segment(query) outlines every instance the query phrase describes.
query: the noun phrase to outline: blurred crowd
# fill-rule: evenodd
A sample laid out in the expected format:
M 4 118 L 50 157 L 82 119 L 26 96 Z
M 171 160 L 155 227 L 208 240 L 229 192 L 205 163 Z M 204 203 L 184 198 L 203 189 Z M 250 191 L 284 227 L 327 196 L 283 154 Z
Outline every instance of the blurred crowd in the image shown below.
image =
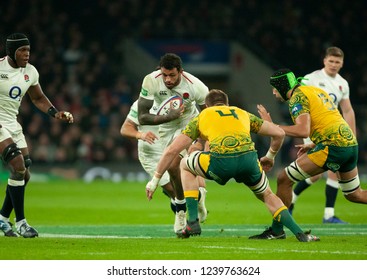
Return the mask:
M 38 69 L 43 90 L 56 107 L 74 113 L 75 123 L 71 125 L 61 123 L 36 110 L 27 97 L 24 98 L 19 117 L 28 141 L 34 163 L 73 164 L 137 161 L 136 141 L 122 138 L 119 131 L 133 101 L 138 97 L 141 81 L 146 72 L 137 80 L 133 80 L 125 73 L 121 44 L 127 38 L 139 39 L 196 39 L 238 41 L 251 50 L 273 68 L 289 67 L 300 77 L 321 67 L 325 48 L 331 45 L 339 46 L 345 53 L 345 64 L 341 73 L 350 83 L 352 104 L 356 112 L 361 162 L 367 163 L 367 128 L 365 106 L 367 98 L 367 62 L 366 43 L 361 39 L 367 32 L 367 22 L 360 19 L 367 18 L 367 12 L 362 1 L 350 1 L 347 8 L 342 0 L 327 1 L 303 0 L 296 1 L 286 0 L 273 1 L 237 0 L 220 1 L 212 0 L 190 1 L 150 0 L 97 0 L 83 1 L 14 0 L 0 2 L 0 55 L 5 56 L 4 43 L 7 35 L 14 32 L 21 32 L 28 35 L 31 43 L 31 62 Z

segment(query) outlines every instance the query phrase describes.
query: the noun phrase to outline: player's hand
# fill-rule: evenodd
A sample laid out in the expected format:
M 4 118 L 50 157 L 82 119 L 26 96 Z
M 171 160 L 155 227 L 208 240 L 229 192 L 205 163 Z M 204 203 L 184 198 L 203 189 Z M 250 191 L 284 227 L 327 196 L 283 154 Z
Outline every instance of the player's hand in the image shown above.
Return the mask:
M 314 145 L 312 144 L 298 144 L 294 146 L 297 148 L 298 148 L 297 155 L 297 157 L 299 157 L 306 153 L 311 149 L 312 149 Z
M 262 104 L 258 104 L 257 106 L 258 112 L 260 116 L 262 119 L 267 121 L 272 122 L 272 118 L 271 118 L 270 114 Z
M 148 200 L 150 201 L 153 197 L 153 195 L 155 191 L 158 186 L 158 183 L 155 179 L 154 181 L 154 177 L 153 176 L 152 180 L 149 181 L 146 186 L 146 195 Z
M 264 171 L 267 172 L 271 170 L 274 165 L 274 159 L 271 159 L 265 156 L 261 158 L 260 159 L 260 163 Z
M 139 132 L 138 139 L 140 139 L 150 144 L 154 144 L 155 140 L 159 139 L 158 138 L 153 132 L 149 131 L 147 132 Z
M 73 123 L 74 121 L 73 115 L 69 112 L 64 111 L 60 111 L 55 114 L 55 118 L 58 119 L 65 121 L 69 123 Z
M 177 119 L 183 115 L 184 111 L 184 108 L 185 110 L 183 103 L 178 109 L 174 109 L 172 104 L 171 103 L 171 107 L 167 115 L 170 120 L 174 120 Z

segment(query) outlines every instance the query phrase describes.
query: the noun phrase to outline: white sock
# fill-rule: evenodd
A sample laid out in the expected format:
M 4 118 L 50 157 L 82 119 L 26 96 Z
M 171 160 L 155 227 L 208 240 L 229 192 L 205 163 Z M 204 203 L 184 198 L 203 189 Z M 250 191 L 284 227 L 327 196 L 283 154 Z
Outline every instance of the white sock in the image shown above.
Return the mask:
M 324 212 L 324 219 L 329 219 L 334 216 L 335 213 L 334 208 L 330 207 L 325 207 Z

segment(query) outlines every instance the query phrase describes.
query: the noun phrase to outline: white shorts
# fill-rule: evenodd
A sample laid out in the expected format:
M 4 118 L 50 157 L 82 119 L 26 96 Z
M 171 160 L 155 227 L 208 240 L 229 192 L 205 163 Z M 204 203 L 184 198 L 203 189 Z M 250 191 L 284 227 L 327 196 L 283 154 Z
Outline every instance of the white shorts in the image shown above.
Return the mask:
M 27 145 L 24 134 L 23 134 L 21 126 L 18 123 L 18 129 L 14 132 L 9 131 L 6 127 L 1 127 L 0 130 L 0 142 L 1 142 L 9 138 L 13 138 L 11 139 L 16 143 L 18 148 L 22 149 L 23 148 L 27 148 Z
M 152 177 L 153 177 L 158 163 L 162 155 L 164 148 L 161 146 L 159 141 L 153 144 L 152 145 L 147 143 L 140 140 L 139 139 L 138 148 L 138 157 L 141 164 L 144 170 Z M 170 182 L 170 178 L 168 172 L 165 172 L 162 177 L 160 181 L 161 186 L 165 185 Z

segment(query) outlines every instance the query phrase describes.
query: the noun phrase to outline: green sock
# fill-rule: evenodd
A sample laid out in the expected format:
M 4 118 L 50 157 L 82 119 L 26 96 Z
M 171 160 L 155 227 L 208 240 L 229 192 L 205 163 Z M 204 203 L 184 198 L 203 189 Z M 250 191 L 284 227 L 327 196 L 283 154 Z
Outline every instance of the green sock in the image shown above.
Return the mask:
M 279 233 L 283 231 L 283 225 L 285 226 L 290 230 L 296 235 L 298 233 L 303 232 L 301 228 L 298 225 L 290 214 L 288 210 L 289 209 L 284 209 L 278 213 L 274 218 L 273 220 L 272 229 L 275 233 Z
M 281 233 L 282 231 L 283 233 L 284 228 L 283 224 L 281 222 L 277 221 L 274 218 L 271 226 L 272 231 L 277 234 Z
M 186 197 L 186 202 L 188 213 L 188 221 L 193 222 L 191 221 L 196 221 L 198 218 L 198 200 L 192 197 Z

